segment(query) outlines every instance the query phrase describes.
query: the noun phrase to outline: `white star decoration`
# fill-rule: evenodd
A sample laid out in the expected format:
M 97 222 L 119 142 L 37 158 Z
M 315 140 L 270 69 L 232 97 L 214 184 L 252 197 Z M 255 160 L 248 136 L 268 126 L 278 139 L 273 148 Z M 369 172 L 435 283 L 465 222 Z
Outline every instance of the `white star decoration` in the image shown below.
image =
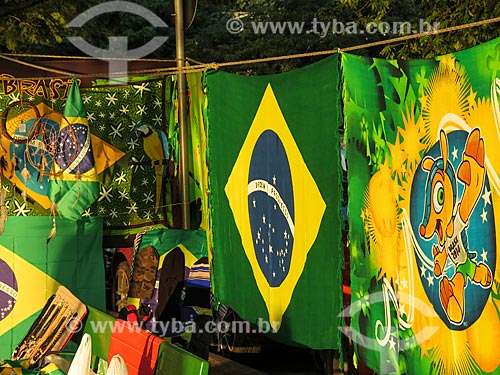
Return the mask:
M 425 277 L 426 273 L 426 269 L 424 264 L 422 264 L 420 268 L 421 272 L 421 276 Z
M 8 104 L 9 105 L 20 100 L 20 95 L 18 92 L 17 94 L 13 94 L 9 95 L 10 100 Z
M 16 207 L 14 211 L 14 212 L 16 215 L 17 216 L 27 216 L 27 214 L 29 214 L 31 210 L 27 209 L 26 206 L 26 202 L 24 202 L 21 204 L 16 200 L 14 200 L 15 206 Z
M 482 219 L 482 223 L 487 222 L 487 211 L 484 210 L 484 207 L 481 215 L 480 215 Z
M 129 150 L 134 150 L 136 149 L 134 148 L 139 146 L 139 142 L 138 139 L 132 138 L 127 142 L 128 147 L 129 145 Z
M 112 132 L 111 130 L 110 134 L 113 138 L 114 140 L 117 135 L 120 139 L 122 136 L 121 132 L 124 130 L 123 127 L 123 123 L 119 123 L 116 127 L 116 129 L 112 124 L 111 126 Z
M 152 219 L 152 215 L 150 211 L 149 210 L 145 212 L 144 216 L 144 220 L 150 221 Z
M 122 170 L 119 175 L 115 178 L 115 182 L 116 182 L 120 185 L 121 183 L 126 182 L 126 176 L 127 178 L 125 171 Z
M 117 100 L 116 96 L 116 92 L 112 93 L 108 93 L 107 97 L 106 95 L 106 99 L 108 102 L 108 106 L 113 105 L 115 104 Z
M 147 88 L 148 84 L 149 83 L 143 83 L 140 85 L 134 85 L 133 88 L 136 89 L 136 95 L 139 94 L 141 99 L 144 92 L 151 91 L 151 89 Z
M 142 155 L 140 159 L 136 159 L 138 158 L 134 156 L 131 157 L 132 164 L 133 162 L 134 164 L 131 168 L 134 173 L 135 173 L 140 169 L 141 171 L 145 171 L 145 166 L 142 164 L 144 160 L 145 156 L 146 155 Z
M 111 193 L 112 189 L 112 187 L 111 186 L 108 190 L 103 184 L 101 187 L 100 195 L 98 199 L 98 202 L 103 201 L 105 198 L 109 203 L 111 202 L 111 198 L 113 197 Z
M 119 113 L 120 112 L 125 115 L 127 115 L 128 111 L 129 113 L 128 105 L 121 105 L 123 106 L 119 109 Z
M 483 247 L 481 255 L 482 259 L 482 260 L 485 264 L 487 261 L 487 253 L 488 255 L 487 250 L 486 252 L 484 248 Z
M 142 105 L 137 105 L 138 110 L 137 108 L 136 114 L 142 116 L 147 112 L 147 108 L 146 105 L 140 106 Z
M 135 126 L 136 126 L 138 122 L 135 122 L 135 124 L 132 120 L 128 125 L 128 129 L 129 127 L 130 131 L 135 132 Z
M 453 160 L 456 160 L 458 157 L 458 150 L 454 145 L 453 153 L 452 151 Z
M 161 125 L 162 123 L 162 119 L 161 115 L 157 114 L 153 119 L 154 124 L 157 125 Z
M 127 191 L 123 191 L 119 190 L 118 192 L 119 194 L 119 198 L 121 201 L 126 200 L 128 200 L 129 199 Z
M 428 286 L 430 286 L 434 284 L 434 279 L 432 275 L 430 273 L 426 278 L 428 282 Z
M 132 212 L 136 213 L 137 211 L 137 206 L 136 202 L 132 202 L 129 207 L 128 205 L 126 208 L 128 209 L 128 214 L 131 214 Z
M 147 192 L 149 193 L 143 193 L 144 199 L 144 203 L 147 204 L 151 202 L 152 203 L 154 199 L 152 198 L 154 198 L 154 194 L 151 192 Z
M 485 207 L 488 203 L 489 204 L 491 205 L 490 194 L 491 196 L 491 191 L 488 191 L 485 187 L 485 191 L 483 195 L 482 194 L 482 198 L 484 201 L 484 205 Z

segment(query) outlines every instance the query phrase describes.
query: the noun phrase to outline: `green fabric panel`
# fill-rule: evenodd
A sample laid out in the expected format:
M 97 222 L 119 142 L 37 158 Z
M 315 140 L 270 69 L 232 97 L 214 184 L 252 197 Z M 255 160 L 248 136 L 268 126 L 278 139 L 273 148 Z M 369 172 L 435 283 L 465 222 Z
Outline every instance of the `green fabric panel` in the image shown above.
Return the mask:
M 160 345 L 155 374 L 160 375 L 164 374 L 175 375 L 190 375 L 195 374 L 204 375 L 208 375 L 209 366 L 208 362 L 188 352 L 177 346 L 167 342 L 160 343 Z
M 88 315 L 85 322 L 83 333 L 88 333 L 92 339 L 92 353 L 102 359 L 107 360 L 112 332 L 115 318 L 108 314 L 91 306 L 88 306 Z
M 340 126 L 339 59 L 336 54 L 319 62 L 298 70 L 282 74 L 257 77 L 245 77 L 222 72 L 212 72 L 207 75 L 208 117 L 208 153 L 210 169 L 209 181 L 213 239 L 213 286 L 217 300 L 232 307 L 241 317 L 256 325 L 269 321 L 274 304 L 268 309 L 265 302 L 271 293 L 270 283 L 260 291 L 256 280 L 260 270 L 253 270 L 245 249 L 251 254 L 254 250 L 245 248 L 242 241 L 249 233 L 243 234 L 239 230 L 248 230 L 245 223 L 238 229 L 237 220 L 245 221 L 245 211 L 240 218 L 233 213 L 227 193 L 229 180 L 233 170 L 241 174 L 230 178 L 237 184 L 242 184 L 240 200 L 232 203 L 236 207 L 250 206 L 245 189 L 250 166 L 237 165 L 243 147 L 257 147 L 246 142 L 248 136 L 253 130 L 261 102 L 271 87 L 279 107 L 267 112 L 274 117 L 280 110 L 286 123 L 285 130 L 270 120 L 262 125 L 262 137 L 265 128 L 276 132 L 291 133 L 292 139 L 279 135 L 289 162 L 284 161 L 277 168 L 290 169 L 292 183 L 280 179 L 279 194 L 292 189 L 296 195 L 293 200 L 289 197 L 286 204 L 304 212 L 300 219 L 294 218 L 296 224 L 309 220 L 310 191 L 306 189 L 301 167 L 307 168 L 326 206 L 318 228 L 306 225 L 296 229 L 294 241 L 299 242 L 317 228 L 318 234 L 310 248 L 293 248 L 294 253 L 305 259 L 294 264 L 294 255 L 290 259 L 291 269 L 281 285 L 285 284 L 292 273 L 298 273 L 298 279 L 287 294 L 290 299 L 277 334 L 271 334 L 270 338 L 319 349 L 340 347 L 339 314 L 342 309 L 340 271 L 343 258 L 341 208 L 341 190 L 338 130 Z M 258 173 L 267 174 L 275 156 L 270 150 L 276 143 L 270 141 L 267 160 L 257 167 Z M 266 265 L 262 266 L 269 278 L 273 277 Z M 298 158 L 293 151 L 293 142 L 299 151 Z M 269 185 L 273 184 L 271 172 L 267 180 Z M 280 288 L 278 295 L 284 296 Z
M 84 211 L 88 209 L 95 201 L 99 195 L 100 182 L 78 182 L 72 181 L 59 180 L 50 182 L 50 197 L 56 201 L 58 210 L 62 217 L 75 221 L 79 219 Z
M 351 331 L 358 359 L 380 374 L 500 374 L 500 358 L 496 344 L 500 335 L 500 303 L 497 246 L 498 218 L 494 215 L 499 201 L 500 139 L 498 133 L 500 125 L 500 38 L 468 50 L 424 60 L 386 60 L 342 53 L 343 94 L 348 182 L 349 241 L 351 256 Z M 470 263 L 470 275 L 461 274 L 462 267 Z M 465 225 L 460 225 L 457 218 L 463 216 Z
M 142 236 L 141 247 L 152 246 L 157 250 L 160 256 L 171 250 L 180 244 L 184 245 L 197 259 L 208 255 L 206 236 L 205 232 L 201 230 L 189 230 L 167 229 L 157 229 L 147 232 Z
M 65 117 L 81 117 L 86 118 L 86 111 L 83 102 L 81 98 L 80 91 L 78 86 L 78 82 L 74 77 L 72 80 L 72 84 L 69 91 L 64 108 L 64 113 L 63 111 Z

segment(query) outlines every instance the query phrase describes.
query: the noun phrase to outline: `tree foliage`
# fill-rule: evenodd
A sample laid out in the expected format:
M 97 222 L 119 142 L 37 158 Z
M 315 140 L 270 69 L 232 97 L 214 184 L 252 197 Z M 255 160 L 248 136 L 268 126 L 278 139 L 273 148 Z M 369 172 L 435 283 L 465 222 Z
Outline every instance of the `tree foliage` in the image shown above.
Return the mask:
M 100 15 L 90 20 L 80 28 L 71 28 L 67 26 L 74 18 L 86 10 L 105 1 L 99 0 L 82 0 L 78 1 L 56 0 L 5 0 L 5 4 L 0 10 L 0 52 L 67 55 L 82 55 L 82 53 L 68 41 L 67 36 L 81 36 L 90 44 L 103 49 L 109 48 L 109 36 L 127 36 L 130 49 L 141 46 L 155 36 L 173 34 L 173 30 L 169 29 L 165 30 L 155 28 L 146 20 L 139 16 L 123 12 L 111 12 Z M 136 3 L 147 8 L 164 20 L 170 19 L 170 11 L 164 0 L 148 0 Z M 171 55 L 174 50 L 175 46 L 165 46 L 168 48 L 157 51 L 157 56 L 168 54 Z
M 351 47 L 401 36 L 406 32 L 353 33 L 346 27 L 343 32 L 338 25 L 357 25 L 358 32 L 370 23 L 410 22 L 413 30 L 418 31 L 421 22 L 438 23 L 440 29 L 500 16 L 500 3 L 495 0 L 464 1 L 452 0 L 437 1 L 429 0 L 377 0 L 368 2 L 359 0 L 317 0 L 313 2 L 298 0 L 220 0 L 204 1 L 200 0 L 195 21 L 185 34 L 187 56 L 203 62 L 219 62 L 238 61 Z M 145 0 L 138 3 L 154 12 L 170 25 L 169 30 L 157 30 L 139 16 L 123 13 L 109 13 L 97 17 L 80 29 L 66 28 L 67 23 L 83 11 L 103 1 L 97 0 L 66 1 L 62 0 L 4 0 L 0 13 L 0 52 L 82 55 L 66 38 L 71 35 L 81 36 L 89 43 L 102 48 L 108 48 L 108 36 L 127 35 L 130 49 L 142 45 L 156 35 L 169 35 L 169 40 L 150 57 L 175 58 L 175 39 L 172 14 L 172 0 Z M 497 23 L 443 34 L 426 36 L 397 43 L 358 49 L 352 53 L 391 58 L 423 58 L 465 49 L 499 36 L 500 30 Z M 310 63 L 320 58 L 309 57 L 256 64 L 239 65 L 227 69 L 245 74 L 257 74 L 287 71 Z M 257 32 L 255 27 L 259 22 L 304 23 L 301 31 L 286 28 L 281 32 Z M 241 32 L 232 33 L 227 30 L 227 23 L 236 17 L 245 25 Z M 319 27 L 320 21 L 327 32 Z

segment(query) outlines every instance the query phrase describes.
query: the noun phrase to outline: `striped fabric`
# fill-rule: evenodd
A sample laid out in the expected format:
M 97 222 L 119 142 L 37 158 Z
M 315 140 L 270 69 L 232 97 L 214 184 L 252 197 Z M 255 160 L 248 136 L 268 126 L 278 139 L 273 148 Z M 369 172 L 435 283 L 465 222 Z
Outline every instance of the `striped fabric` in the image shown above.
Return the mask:
M 188 278 L 186 282 L 186 287 L 193 287 L 210 288 L 210 269 L 209 265 L 206 261 L 206 258 L 201 258 L 203 259 L 196 263 L 190 270 Z

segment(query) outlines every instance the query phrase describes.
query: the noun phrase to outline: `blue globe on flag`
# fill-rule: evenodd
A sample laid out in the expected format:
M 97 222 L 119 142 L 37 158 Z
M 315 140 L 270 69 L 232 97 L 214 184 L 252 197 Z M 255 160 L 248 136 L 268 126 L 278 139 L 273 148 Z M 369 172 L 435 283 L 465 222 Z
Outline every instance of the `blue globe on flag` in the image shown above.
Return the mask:
M 275 132 L 271 130 L 265 130 L 259 137 L 254 147 L 249 168 L 248 193 L 248 203 L 251 229 L 256 257 L 262 271 L 271 287 L 280 286 L 289 273 L 294 241 L 294 194 L 289 161 L 283 143 Z
M 0 258 L 0 321 L 6 318 L 12 311 L 17 299 L 18 290 L 18 286 L 16 278 L 14 273 L 10 266 L 4 261 Z

